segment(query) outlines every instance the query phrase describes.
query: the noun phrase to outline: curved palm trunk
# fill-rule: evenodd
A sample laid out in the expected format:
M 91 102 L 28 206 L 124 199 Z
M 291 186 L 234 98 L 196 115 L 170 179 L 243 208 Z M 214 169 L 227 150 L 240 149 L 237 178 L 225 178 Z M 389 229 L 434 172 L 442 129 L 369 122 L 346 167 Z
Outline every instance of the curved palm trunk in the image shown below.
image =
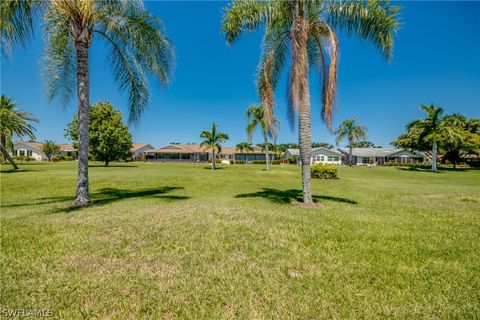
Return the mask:
M 19 169 L 17 165 L 13 159 L 4 147 L 3 144 L 0 144 L 0 151 L 3 155 L 6 160 L 12 165 L 15 170 Z
M 437 170 L 437 145 L 436 141 L 434 141 L 432 147 L 432 163 L 431 170 L 432 172 L 436 172 Z
M 300 2 L 296 2 L 295 7 L 295 14 L 296 20 L 292 30 L 292 63 L 296 65 L 297 72 L 295 81 L 298 92 L 299 103 L 298 107 L 299 117 L 299 149 L 301 161 L 302 175 L 303 202 L 307 205 L 312 203 L 311 185 L 310 181 L 311 177 L 310 171 L 311 153 L 311 112 L 309 88 L 308 67 L 307 45 L 308 33 L 307 35 L 308 24 L 304 16 L 304 4 Z
M 266 133 L 264 133 L 264 143 L 265 147 L 266 163 L 266 170 L 268 171 L 270 169 L 269 164 L 269 156 L 268 141 Z
M 88 177 L 88 134 L 90 110 L 89 97 L 89 75 L 88 52 L 88 44 L 81 42 L 76 42 L 75 44 L 77 65 L 77 85 L 78 107 L 78 133 L 79 131 L 78 138 L 79 145 L 78 154 L 78 174 L 77 179 L 76 204 L 78 206 L 85 206 L 90 204 L 89 186 Z

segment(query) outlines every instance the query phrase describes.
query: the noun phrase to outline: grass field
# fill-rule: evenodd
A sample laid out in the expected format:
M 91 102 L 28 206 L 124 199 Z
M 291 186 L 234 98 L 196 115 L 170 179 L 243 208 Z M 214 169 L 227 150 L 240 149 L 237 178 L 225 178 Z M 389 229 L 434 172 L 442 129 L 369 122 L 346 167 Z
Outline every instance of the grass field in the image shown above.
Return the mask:
M 251 318 L 306 319 L 321 318 L 344 319 L 480 319 L 480 170 L 446 170 L 436 173 L 387 167 L 368 167 L 340 168 L 340 179 L 333 181 L 312 181 L 314 197 L 326 207 L 321 209 L 303 208 L 292 205 L 300 195 L 299 166 L 275 166 L 271 172 L 265 172 L 260 165 L 225 166 L 214 172 L 203 165 L 133 163 L 106 168 L 93 165 L 90 169 L 90 184 L 94 206 L 77 210 L 71 209 L 76 181 L 76 162 L 51 164 L 24 164 L 21 172 L 11 172 L 9 166 L 3 166 L 1 174 L 1 309 L 53 309 L 56 318 L 69 319 L 91 318 L 136 319 L 182 318 L 211 319 Z

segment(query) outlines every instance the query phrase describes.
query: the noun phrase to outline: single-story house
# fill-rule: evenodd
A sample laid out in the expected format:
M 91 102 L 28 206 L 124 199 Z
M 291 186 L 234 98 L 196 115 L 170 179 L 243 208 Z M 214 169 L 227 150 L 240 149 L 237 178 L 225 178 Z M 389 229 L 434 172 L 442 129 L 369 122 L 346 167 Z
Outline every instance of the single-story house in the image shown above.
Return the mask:
M 209 149 L 203 149 L 197 144 L 170 144 L 163 147 L 147 150 L 142 153 L 147 156 L 148 161 L 179 162 L 206 162 L 212 160 L 212 151 Z M 250 162 L 258 160 L 262 160 L 265 161 L 266 157 L 261 148 L 255 146 L 253 152 L 238 152 L 235 147 L 230 147 L 224 146 L 219 153 L 216 153 L 216 158 L 220 160 L 231 161 L 245 161 Z M 271 159 L 275 159 L 275 155 L 271 154 Z
M 203 149 L 197 144 L 170 144 L 163 147 L 147 150 L 143 152 L 147 157 L 147 161 L 181 162 L 206 162 L 212 158 L 211 151 Z M 218 154 L 218 158 L 226 160 L 233 160 L 233 155 L 230 150 L 226 147 L 222 148 L 222 152 Z
M 339 151 L 322 147 L 312 148 L 311 164 L 320 164 L 318 163 L 327 164 L 340 165 L 342 160 L 342 155 Z M 301 161 L 299 153 L 299 149 L 287 149 L 284 156 L 288 160 L 291 156 L 295 158 L 297 164 L 301 164 Z
M 352 155 L 353 159 L 352 163 L 356 165 L 381 165 L 385 163 L 399 163 L 403 164 L 410 163 L 421 163 L 425 161 L 425 155 L 422 153 L 405 149 L 387 148 L 352 148 Z M 347 164 L 349 163 L 349 148 L 341 148 L 337 149 L 342 153 L 342 163 Z
M 135 161 L 139 161 L 143 160 L 144 154 L 145 151 L 155 149 L 150 144 L 140 143 L 133 143 L 132 146 L 131 150 L 132 154 L 132 159 Z
M 47 156 L 43 153 L 42 149 L 43 147 L 43 143 L 33 141 L 25 142 L 21 141 L 14 144 L 14 148 L 12 156 L 27 156 L 32 158 L 38 161 L 48 160 Z M 58 144 L 60 148 L 60 154 L 75 157 L 77 152 L 71 144 Z

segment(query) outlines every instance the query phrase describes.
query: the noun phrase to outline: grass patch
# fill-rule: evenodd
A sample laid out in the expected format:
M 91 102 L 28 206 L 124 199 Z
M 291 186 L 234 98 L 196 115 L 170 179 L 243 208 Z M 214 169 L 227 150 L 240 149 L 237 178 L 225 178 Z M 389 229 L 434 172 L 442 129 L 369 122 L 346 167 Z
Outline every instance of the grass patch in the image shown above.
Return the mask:
M 93 206 L 79 209 L 72 209 L 76 179 L 76 163 L 23 164 L 20 172 L 11 172 L 9 166 L 1 168 L 1 308 L 6 309 L 36 308 L 53 309 L 57 318 L 277 318 L 393 318 L 449 318 L 476 319 L 480 313 L 480 210 L 477 201 L 480 197 L 480 170 L 443 170 L 438 174 L 383 167 L 339 167 L 339 180 L 313 180 L 312 187 L 314 198 L 323 208 L 303 208 L 295 206 L 301 196 L 300 168 L 294 165 L 275 166 L 267 173 L 261 165 L 224 166 L 224 170 L 205 170 L 205 165 L 139 163 L 89 167 Z

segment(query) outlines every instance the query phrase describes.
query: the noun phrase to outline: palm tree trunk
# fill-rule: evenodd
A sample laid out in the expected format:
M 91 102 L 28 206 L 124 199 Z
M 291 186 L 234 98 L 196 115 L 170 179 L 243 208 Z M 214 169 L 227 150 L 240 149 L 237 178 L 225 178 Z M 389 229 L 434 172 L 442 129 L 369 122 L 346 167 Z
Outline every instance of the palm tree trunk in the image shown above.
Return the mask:
M 432 172 L 436 172 L 437 170 L 437 145 L 436 141 L 434 141 L 432 147 L 432 161 L 431 170 Z
M 352 143 L 350 140 L 349 145 L 350 143 L 349 148 L 349 166 L 352 166 L 353 162 L 352 149 Z
M 212 170 L 215 170 L 216 168 L 216 160 L 215 153 L 215 149 L 212 149 Z
M 302 175 L 303 202 L 307 205 L 312 203 L 311 185 L 310 181 L 311 177 L 310 169 L 311 155 L 311 112 L 309 86 L 308 71 L 307 41 L 308 37 L 308 24 L 305 18 L 304 3 L 297 0 L 295 4 L 294 13 L 295 20 L 292 32 L 292 63 L 296 64 L 297 73 L 295 80 L 298 94 L 299 130 L 299 149 L 301 161 Z
M 266 163 L 266 170 L 268 171 L 270 169 L 269 164 L 269 154 L 268 145 L 268 141 L 266 133 L 264 133 L 264 141 L 265 147 Z
M 78 133 L 79 131 L 78 138 L 79 145 L 78 154 L 78 173 L 77 180 L 76 203 L 77 206 L 85 206 L 90 204 L 89 186 L 88 177 L 88 152 L 89 142 L 88 135 L 90 111 L 89 94 L 89 74 L 88 51 L 88 44 L 78 41 L 75 43 L 77 66 L 77 85 L 78 107 Z
M 15 170 L 19 169 L 17 165 L 13 159 L 4 147 L 3 144 L 0 144 L 0 150 L 6 160 L 12 165 Z

